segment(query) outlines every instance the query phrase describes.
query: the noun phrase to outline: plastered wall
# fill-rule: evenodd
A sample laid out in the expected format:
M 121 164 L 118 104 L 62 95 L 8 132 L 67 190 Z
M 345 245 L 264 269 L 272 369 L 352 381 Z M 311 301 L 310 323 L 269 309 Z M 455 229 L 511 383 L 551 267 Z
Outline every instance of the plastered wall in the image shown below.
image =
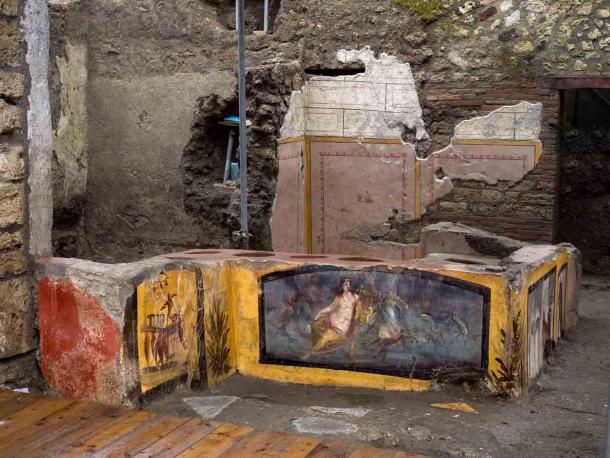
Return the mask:
M 542 105 L 525 102 L 500 108 L 487 115 L 463 121 L 455 126 L 453 137 L 449 145 L 422 158 L 417 153 L 418 145 L 429 140 L 409 64 L 400 62 L 396 57 L 384 55 L 376 57 L 368 47 L 358 51 L 337 51 L 337 60 L 344 62 L 362 62 L 365 66 L 364 72 L 352 76 L 312 77 L 300 91 L 294 92 L 291 105 L 281 130 L 282 136 L 278 150 L 279 168 L 277 191 L 272 222 L 273 249 L 317 253 L 352 253 L 401 259 L 417 257 L 417 243 L 385 243 L 383 232 L 389 232 L 389 218 L 399 218 L 405 223 L 419 221 L 427 212 L 429 207 L 451 193 L 456 179 L 493 185 L 501 182 L 518 183 L 535 168 L 543 153 L 540 139 Z M 379 238 L 378 242 L 370 242 L 370 238 Z M 410 143 L 404 139 L 410 134 Z

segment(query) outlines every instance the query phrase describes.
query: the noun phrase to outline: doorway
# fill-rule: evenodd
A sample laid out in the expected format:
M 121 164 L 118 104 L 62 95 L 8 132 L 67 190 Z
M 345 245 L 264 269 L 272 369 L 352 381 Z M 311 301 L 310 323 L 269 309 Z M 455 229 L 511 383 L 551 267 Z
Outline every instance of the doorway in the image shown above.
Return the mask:
M 567 88 L 561 91 L 562 107 L 562 123 L 560 133 L 560 160 L 558 241 L 571 243 L 581 250 L 583 257 L 583 268 L 587 273 L 605 275 L 610 273 L 610 183 L 610 78 L 587 88 L 585 79 L 582 87 Z

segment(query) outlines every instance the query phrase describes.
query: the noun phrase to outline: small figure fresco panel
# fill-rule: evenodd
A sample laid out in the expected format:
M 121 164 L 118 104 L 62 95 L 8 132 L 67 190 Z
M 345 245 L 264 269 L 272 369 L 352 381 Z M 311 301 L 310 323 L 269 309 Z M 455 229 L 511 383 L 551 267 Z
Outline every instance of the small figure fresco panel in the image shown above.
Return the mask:
M 433 370 L 453 366 L 467 366 L 479 369 L 486 369 L 489 289 L 478 285 L 432 273 L 412 271 L 398 273 L 368 270 L 345 270 L 340 268 L 318 267 L 300 269 L 268 275 L 262 279 L 261 310 L 261 362 L 338 368 L 426 378 L 431 376 Z
M 538 375 L 544 364 L 544 360 L 545 352 L 549 352 L 552 348 L 555 337 L 555 301 L 556 267 L 551 270 L 528 288 L 528 380 L 532 380 Z
M 160 274 L 156 280 L 148 280 L 137 287 L 138 353 L 141 383 L 141 389 L 143 393 L 166 382 L 185 375 L 193 376 L 198 373 L 198 349 L 197 326 L 198 302 L 197 281 L 195 271 L 177 270 Z

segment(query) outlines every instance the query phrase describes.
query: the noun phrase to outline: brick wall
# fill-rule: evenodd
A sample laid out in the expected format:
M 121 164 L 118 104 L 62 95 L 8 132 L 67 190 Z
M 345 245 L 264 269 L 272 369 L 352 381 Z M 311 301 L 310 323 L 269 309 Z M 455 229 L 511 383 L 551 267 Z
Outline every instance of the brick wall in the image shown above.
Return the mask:
M 559 123 L 560 109 L 560 100 L 558 91 L 526 81 L 515 81 L 491 87 L 465 87 L 428 86 L 425 93 L 424 112 L 425 119 L 437 148 L 441 147 L 449 142 L 455 123 L 477 114 L 484 115 L 503 106 L 515 104 L 523 100 L 543 103 L 543 123 L 541 135 L 543 154 L 536 168 L 519 183 L 500 182 L 493 186 L 482 182 L 453 179 L 454 191 L 429 207 L 425 220 L 429 222 L 446 221 L 459 222 L 494 232 L 498 234 L 524 240 L 552 241 L 554 237 L 554 218 L 556 203 L 556 190 L 558 157 L 556 139 L 556 127 Z
M 39 138 L 34 134 L 28 140 L 28 120 L 38 102 L 31 100 L 31 78 L 30 69 L 37 56 L 29 55 L 26 63 L 28 25 L 26 14 L 36 17 L 36 7 L 45 7 L 44 3 L 37 0 L 32 1 L 27 5 L 20 0 L 0 0 L 0 386 L 10 387 L 37 384 L 38 373 L 35 355 L 37 336 L 35 328 L 35 306 L 33 287 L 31 236 L 36 230 L 32 231 L 30 216 L 40 214 L 30 212 L 30 200 L 32 188 L 40 190 L 39 185 L 44 184 L 44 179 L 39 180 L 33 185 L 27 181 L 31 170 L 31 150 L 42 151 L 39 144 L 32 145 Z

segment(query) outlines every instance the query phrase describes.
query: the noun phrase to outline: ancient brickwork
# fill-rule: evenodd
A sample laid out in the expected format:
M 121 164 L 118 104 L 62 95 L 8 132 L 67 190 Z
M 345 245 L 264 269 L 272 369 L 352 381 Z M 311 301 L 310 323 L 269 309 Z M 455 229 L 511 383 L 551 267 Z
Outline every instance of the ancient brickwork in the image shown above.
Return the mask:
M 444 132 L 444 116 L 435 119 L 435 113 L 449 113 L 463 109 L 483 114 L 523 100 L 531 102 L 541 102 L 543 106 L 541 140 L 543 144 L 542 156 L 533 171 L 518 183 L 502 182 L 495 184 L 466 180 L 453 180 L 454 189 L 428 209 L 427 221 L 431 222 L 442 221 L 461 222 L 502 235 L 524 240 L 535 240 L 552 241 L 554 234 L 554 226 L 558 154 L 556 141 L 560 107 L 559 93 L 547 87 L 537 86 L 530 82 L 517 80 L 488 87 L 465 87 L 429 86 L 424 104 L 429 107 L 428 112 L 433 119 L 427 120 L 432 137 L 438 142 L 451 135 Z

